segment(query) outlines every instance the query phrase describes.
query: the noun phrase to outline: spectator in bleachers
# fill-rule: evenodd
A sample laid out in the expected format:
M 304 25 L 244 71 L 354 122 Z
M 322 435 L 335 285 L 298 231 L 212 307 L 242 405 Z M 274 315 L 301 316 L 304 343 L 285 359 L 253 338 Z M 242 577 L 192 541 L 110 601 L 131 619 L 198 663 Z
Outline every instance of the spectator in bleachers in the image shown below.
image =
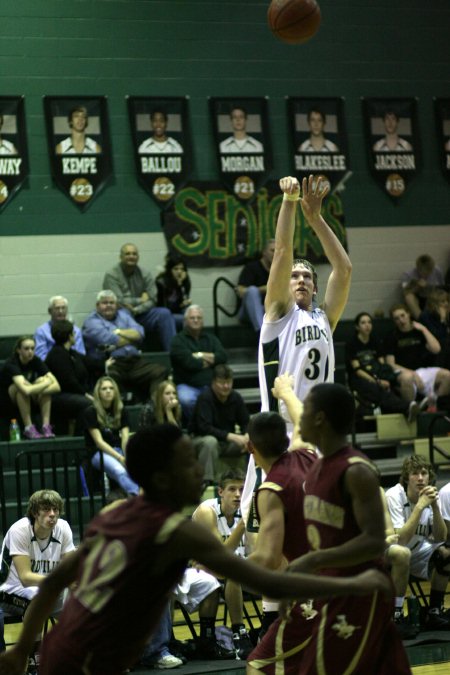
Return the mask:
M 231 368 L 223 363 L 214 367 L 211 384 L 198 397 L 190 424 L 189 430 L 193 436 L 193 443 L 204 470 L 204 481 L 211 484 L 216 482 L 218 477 L 216 467 L 219 456 L 243 458 L 242 464 L 246 465 L 248 436 L 247 429 L 250 417 L 248 410 L 240 394 L 233 389 L 233 372 Z
M 185 422 L 189 421 L 192 415 L 195 403 L 201 391 L 208 387 L 212 380 L 212 372 L 215 365 L 224 363 L 228 360 L 226 352 L 218 337 L 204 330 L 203 309 L 198 305 L 190 305 L 185 313 L 183 330 L 173 338 L 170 352 L 174 381 L 177 386 L 178 395 L 183 411 Z
M 157 293 L 156 286 L 151 273 L 139 266 L 139 253 L 137 247 L 131 243 L 125 243 L 120 250 L 120 262 L 105 274 L 103 282 L 103 289 L 113 291 L 121 308 L 127 311 L 137 322 L 143 326 L 146 332 L 157 331 L 164 350 L 168 351 L 173 337 L 176 333 L 175 320 L 170 310 L 165 307 L 156 307 Z
M 135 495 L 139 494 L 139 487 L 130 477 L 125 466 L 125 451 L 129 436 L 129 426 L 128 413 L 122 402 L 117 384 L 111 377 L 105 376 L 99 379 L 95 386 L 93 396 L 93 405 L 84 411 L 85 440 L 90 457 L 91 464 L 99 471 L 101 467 L 101 460 L 100 453 L 103 453 L 103 464 L 104 470 L 108 477 L 115 481 L 127 494 Z
M 97 294 L 96 310 L 89 315 L 83 325 L 83 336 L 86 346 L 88 356 L 107 367 L 107 372 L 119 385 L 123 389 L 128 386 L 132 387 L 143 401 L 147 400 L 149 388 L 168 375 L 166 366 L 148 362 L 141 354 L 139 346 L 144 336 L 144 329 L 131 315 L 127 310 L 118 308 L 117 299 L 113 291 L 104 289 Z
M 171 380 L 164 380 L 155 389 L 150 399 L 145 405 L 141 412 L 139 427 L 143 426 L 166 423 L 174 424 L 181 427 L 182 417 L 182 410 L 178 400 L 176 388 Z
M 158 295 L 158 306 L 168 308 L 173 316 L 178 330 L 182 328 L 184 320 L 184 314 L 187 308 L 191 303 L 190 297 L 191 287 L 191 282 L 185 262 L 181 258 L 168 256 L 166 257 L 165 270 L 155 278 Z
M 51 329 L 54 345 L 49 352 L 45 361 L 49 369 L 56 378 L 60 386 L 60 392 L 53 396 L 53 408 L 55 415 L 60 414 L 67 420 L 75 419 L 75 429 L 78 434 L 83 432 L 83 411 L 91 405 L 93 399 L 91 392 L 89 373 L 86 362 L 87 358 L 74 349 L 75 341 L 74 324 L 67 320 L 62 320 L 53 324 Z
M 444 368 L 450 369 L 450 311 L 449 295 L 447 291 L 443 289 L 433 289 L 428 296 L 425 306 L 419 317 L 419 321 L 428 328 L 433 335 L 438 339 L 441 347 L 441 351 L 437 358 L 437 364 Z
M 417 258 L 415 267 L 402 275 L 402 288 L 404 301 L 414 319 L 418 319 L 421 311 L 424 307 L 429 293 L 433 288 L 443 286 L 444 282 L 443 274 L 431 256 L 427 254 L 422 254 Z
M 382 413 L 402 413 L 410 423 L 415 420 L 420 410 L 419 404 L 413 400 L 407 401 L 400 396 L 397 389 L 397 375 L 391 366 L 385 363 L 380 342 L 372 334 L 373 320 L 370 314 L 366 312 L 361 312 L 354 318 L 355 334 L 346 345 L 346 360 L 350 387 L 363 407 L 374 408 L 379 407 Z
M 60 387 L 55 377 L 49 370 L 45 363 L 34 354 L 35 342 L 33 336 L 22 336 L 17 340 L 12 355 L 5 363 L 0 373 L 0 405 L 2 416 L 17 417 L 17 410 L 24 427 L 24 437 L 31 440 L 43 438 L 53 438 L 54 434 L 50 422 L 52 396 L 60 391 Z M 31 413 L 34 409 L 39 410 L 42 424 L 40 433 L 33 422 Z
M 40 359 L 45 360 L 48 353 L 55 343 L 51 332 L 52 326 L 60 321 L 67 320 L 68 308 L 68 301 L 64 296 L 57 295 L 51 297 L 49 300 L 48 312 L 51 318 L 36 329 L 34 337 L 36 345 L 35 349 L 35 353 Z M 74 332 L 75 338 L 74 349 L 81 354 L 85 354 L 86 352 L 80 328 L 74 325 Z
M 71 529 L 68 523 L 60 517 L 64 514 L 64 503 L 57 491 L 44 489 L 33 493 L 29 499 L 26 515 L 14 523 L 6 533 L 3 543 L 1 557 L 1 571 L 2 583 L 0 587 L 0 607 L 5 613 L 16 616 L 22 616 L 45 578 L 60 562 L 66 554 L 75 549 Z M 61 610 L 63 599 L 62 594 L 58 599 L 52 614 L 56 614 Z M 4 640 L 1 634 L 0 641 Z
M 395 304 L 390 311 L 390 315 L 395 325 L 395 331 L 385 339 L 384 349 L 387 363 L 395 370 L 399 371 L 398 378 L 402 395 L 407 401 L 415 400 L 417 396 L 428 399 L 427 403 L 432 406 L 439 397 L 447 397 L 450 393 L 450 371 L 439 367 L 435 366 L 435 356 L 440 353 L 441 349 L 439 342 L 434 336 L 423 324 L 412 320 L 410 312 L 406 306 L 401 304 Z
M 395 531 L 398 536 L 398 544 L 406 546 L 411 550 L 410 569 L 411 573 L 420 579 L 431 580 L 430 607 L 427 617 L 427 630 L 450 630 L 450 619 L 443 610 L 443 602 L 450 575 L 450 550 L 444 546 L 447 536 L 447 530 L 439 508 L 438 492 L 434 485 L 435 474 L 431 465 L 421 456 L 415 455 L 404 459 L 399 483 L 387 490 L 386 497 L 390 514 Z
M 256 332 L 260 332 L 264 314 L 264 303 L 269 275 L 275 249 L 275 239 L 269 239 L 265 244 L 262 254 L 260 259 L 246 263 L 240 273 L 237 286 L 236 291 L 242 302 L 239 317 L 241 321 L 249 321 Z

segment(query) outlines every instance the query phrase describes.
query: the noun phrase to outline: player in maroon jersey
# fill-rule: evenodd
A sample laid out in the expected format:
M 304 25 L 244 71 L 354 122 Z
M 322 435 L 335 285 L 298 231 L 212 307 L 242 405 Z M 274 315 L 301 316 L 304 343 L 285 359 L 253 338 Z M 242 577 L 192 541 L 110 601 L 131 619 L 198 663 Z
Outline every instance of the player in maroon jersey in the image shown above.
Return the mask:
M 381 559 L 384 549 L 384 521 L 378 479 L 368 459 L 347 444 L 347 435 L 351 432 L 355 409 L 353 395 L 340 384 L 324 383 L 315 386 L 305 399 L 300 425 L 302 437 L 319 448 L 323 456 L 313 464 L 304 481 L 304 524 L 310 551 L 290 565 L 290 571 L 316 573 L 322 580 L 370 569 L 381 569 Z M 296 604 L 291 611 L 290 622 L 280 619 L 273 624 L 261 642 L 248 658 L 247 675 L 282 672 L 286 675 L 337 675 L 363 673 L 367 675 L 407 675 L 411 673 L 405 651 L 392 621 L 393 601 L 376 592 L 357 599 L 345 596 L 307 606 Z
M 256 466 L 261 467 L 267 476 L 264 481 L 254 493 L 251 512 L 256 520 L 258 535 L 250 559 L 268 569 L 276 570 L 308 551 L 303 522 L 303 481 L 308 470 L 317 458 L 315 451 L 305 448 L 288 451 L 289 442 L 285 420 L 276 412 L 263 412 L 252 417 L 249 426 L 249 452 L 254 456 Z M 278 612 L 265 609 L 263 614 L 260 637 L 266 632 L 270 625 L 278 616 Z
M 201 495 L 202 471 L 189 438 L 175 425 L 158 425 L 141 429 L 131 438 L 127 447 L 127 467 L 132 478 L 141 484 L 144 493 L 96 517 L 89 526 L 85 540 L 77 551 L 67 556 L 54 573 L 48 576 L 28 610 L 18 643 L 0 658 L 0 675 L 21 675 L 25 669 L 28 655 L 36 634 L 63 588 L 76 581 L 75 587 L 63 609 L 59 622 L 44 639 L 39 670 L 40 675 L 119 675 L 136 662 L 149 635 L 159 619 L 171 589 L 179 579 L 189 559 L 194 558 L 203 565 L 243 584 L 249 589 L 279 597 L 326 596 L 351 592 L 362 594 L 376 588 L 383 592 L 390 592 L 383 576 L 373 572 L 351 579 L 326 579 L 310 576 L 270 572 L 233 554 L 202 526 L 185 518 L 179 512 L 184 506 L 198 502 Z

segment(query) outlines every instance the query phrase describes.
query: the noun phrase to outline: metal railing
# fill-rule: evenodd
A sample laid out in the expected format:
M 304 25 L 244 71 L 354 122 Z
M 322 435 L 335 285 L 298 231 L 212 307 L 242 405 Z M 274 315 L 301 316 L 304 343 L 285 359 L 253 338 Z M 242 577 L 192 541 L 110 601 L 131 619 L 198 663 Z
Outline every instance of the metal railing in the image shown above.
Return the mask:
M 82 539 L 86 525 L 106 502 L 106 492 L 104 480 L 103 453 L 100 453 L 100 471 L 96 473 L 101 477 L 94 491 L 86 477 L 86 469 L 90 469 L 90 462 L 84 449 L 39 449 L 20 452 L 15 459 L 16 504 L 17 518 L 21 518 L 25 512 L 29 497 L 33 492 L 43 489 L 52 489 L 57 491 L 63 498 L 65 502 L 65 517 L 73 529 L 78 531 L 80 540 Z M 97 471 L 92 468 L 92 476 Z
M 216 336 L 218 336 L 219 330 L 219 319 L 220 313 L 224 314 L 229 317 L 235 317 L 239 312 L 241 301 L 235 290 L 236 284 L 232 283 L 227 277 L 218 277 L 213 286 L 213 310 L 214 332 Z M 233 293 L 235 304 L 234 308 L 231 310 L 223 305 L 219 300 L 219 287 L 222 292 L 223 287 L 222 285 L 231 289 Z

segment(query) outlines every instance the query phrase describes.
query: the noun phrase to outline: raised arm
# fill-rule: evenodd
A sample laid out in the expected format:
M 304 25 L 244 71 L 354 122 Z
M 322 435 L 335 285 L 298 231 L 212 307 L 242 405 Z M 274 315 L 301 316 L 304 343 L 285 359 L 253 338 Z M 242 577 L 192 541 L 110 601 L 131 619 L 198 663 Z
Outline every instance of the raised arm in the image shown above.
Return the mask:
M 308 179 L 304 178 L 302 182 L 302 195 L 300 202 L 303 213 L 310 226 L 318 237 L 327 258 L 332 268 L 327 284 L 323 305 L 323 309 L 327 316 L 333 331 L 345 307 L 349 293 L 352 270 L 352 264 L 345 250 L 337 237 L 321 215 L 322 202 L 328 191 L 328 185 L 319 179 L 321 178 L 310 175 Z
M 290 281 L 293 262 L 293 243 L 297 206 L 300 189 L 298 180 L 293 177 L 285 177 L 280 180 L 280 187 L 283 193 L 283 198 L 278 217 L 275 236 L 275 252 L 270 270 L 265 301 L 265 309 L 268 320 L 273 321 L 278 319 L 285 315 L 293 305 L 294 301 L 290 291 Z

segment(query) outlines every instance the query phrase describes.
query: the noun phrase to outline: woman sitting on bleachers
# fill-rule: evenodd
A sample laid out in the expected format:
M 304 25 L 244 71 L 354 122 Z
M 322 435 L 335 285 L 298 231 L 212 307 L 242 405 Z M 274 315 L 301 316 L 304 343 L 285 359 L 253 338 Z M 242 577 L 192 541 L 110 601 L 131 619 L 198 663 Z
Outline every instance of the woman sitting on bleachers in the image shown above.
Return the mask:
M 93 396 L 93 405 L 84 411 L 85 440 L 90 456 L 91 463 L 96 469 L 101 470 L 101 452 L 103 456 L 103 468 L 108 477 L 115 481 L 128 494 L 136 496 L 139 492 L 139 487 L 130 477 L 125 466 L 125 451 L 129 436 L 129 427 L 128 414 L 122 402 L 117 384 L 112 378 L 105 376 L 99 379 L 95 386 Z
M 176 388 L 172 381 L 165 380 L 157 386 L 152 397 L 142 410 L 139 423 L 139 427 L 150 425 L 168 423 L 181 427 L 182 411 L 181 406 L 178 400 Z
M 178 331 L 182 328 L 184 319 L 184 313 L 186 309 L 191 303 L 190 297 L 191 283 L 185 262 L 181 258 L 175 257 L 167 256 L 164 272 L 157 276 L 155 280 L 158 292 L 158 305 L 169 309 L 174 317 Z
M 60 392 L 60 387 L 55 377 L 49 370 L 45 363 L 34 354 L 35 342 L 33 336 L 22 336 L 17 340 L 12 355 L 5 363 L 0 373 L 0 408 L 3 416 L 8 415 L 9 419 L 19 416 L 24 426 L 24 437 L 31 440 L 43 438 L 53 438 L 54 434 L 50 422 L 52 395 Z M 42 423 L 40 433 L 33 423 L 31 415 L 33 409 L 39 409 Z
M 397 390 L 397 375 L 389 365 L 384 362 L 384 358 L 380 343 L 372 334 L 373 322 L 371 315 L 366 312 L 361 312 L 354 318 L 355 335 L 346 345 L 346 362 L 350 389 L 356 394 L 361 407 L 369 413 L 378 408 L 384 413 L 402 413 L 410 423 L 416 418 L 420 410 L 419 405 L 414 401 L 409 402 L 401 398 Z

